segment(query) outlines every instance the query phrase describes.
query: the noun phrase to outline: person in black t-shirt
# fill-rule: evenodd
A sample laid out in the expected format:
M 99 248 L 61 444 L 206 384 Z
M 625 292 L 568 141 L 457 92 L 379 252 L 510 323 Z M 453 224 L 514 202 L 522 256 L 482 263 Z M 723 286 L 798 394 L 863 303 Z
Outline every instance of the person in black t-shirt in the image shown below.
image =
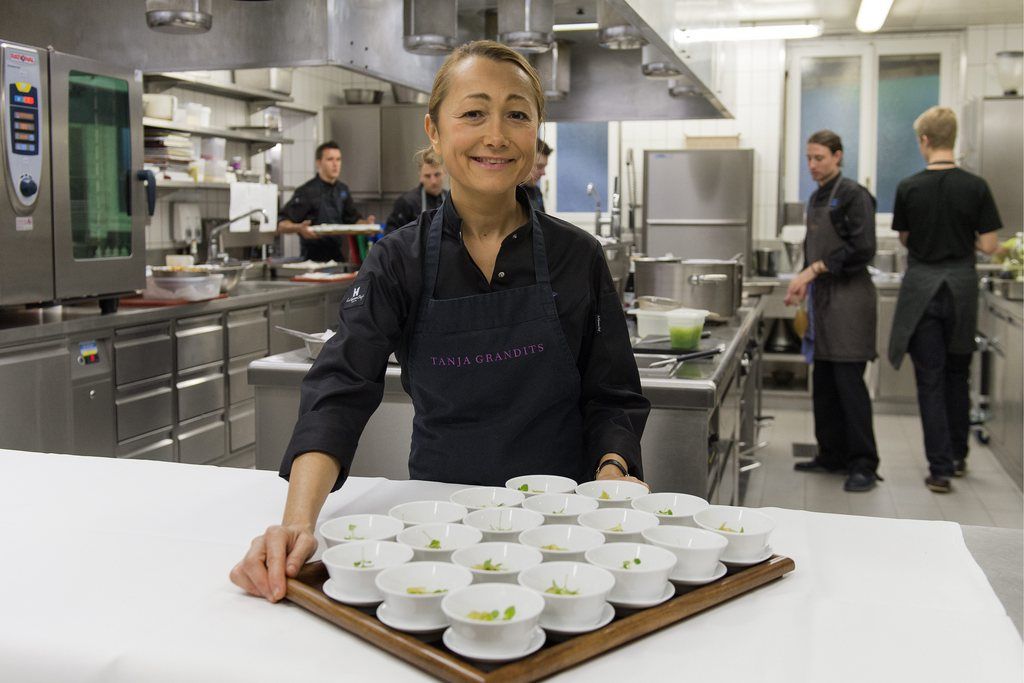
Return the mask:
M 975 250 L 991 254 L 998 248 L 997 230 L 1002 226 L 990 189 L 983 179 L 957 167 L 953 155 L 957 124 L 954 112 L 946 107 L 931 107 L 913 123 L 926 169 L 901 181 L 896 192 L 892 227 L 909 251 L 908 268 L 900 289 L 889 346 L 889 359 L 897 369 L 908 351 L 914 366 L 927 457 L 930 473 L 924 482 L 930 490 L 942 493 L 952 491 L 949 478 L 965 474 L 969 428 L 969 368 L 974 347 L 978 300 Z
M 553 152 L 553 148 L 541 139 L 538 139 L 534 164 L 532 171 L 527 180 L 522 183 L 523 188 L 525 189 L 530 200 L 536 210 L 541 212 L 545 212 L 544 199 L 539 184 L 541 179 L 545 176 L 548 162 L 550 156 Z
M 415 159 L 419 174 L 420 183 L 414 188 L 400 196 L 395 202 L 385 225 L 385 233 L 389 233 L 415 221 L 423 212 L 435 209 L 441 205 L 445 197 L 444 183 L 446 174 L 441 160 L 432 150 L 426 149 L 417 153 Z
M 296 189 L 292 197 L 281 210 L 278 225 L 278 233 L 297 233 L 300 237 L 303 257 L 313 261 L 324 262 L 332 260 L 342 262 L 348 260 L 343 236 L 323 236 L 311 230 L 310 225 L 329 224 L 375 223 L 375 218 L 372 214 L 364 219 L 355 206 L 348 187 L 339 180 L 342 163 L 341 149 L 334 141 L 327 141 L 316 148 L 316 176 Z

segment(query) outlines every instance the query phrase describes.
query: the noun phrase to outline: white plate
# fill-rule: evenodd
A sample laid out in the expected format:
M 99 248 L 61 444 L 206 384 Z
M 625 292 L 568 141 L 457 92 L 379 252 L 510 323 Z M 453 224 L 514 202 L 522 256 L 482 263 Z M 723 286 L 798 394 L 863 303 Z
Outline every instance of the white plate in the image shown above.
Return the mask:
M 664 589 L 661 595 L 654 599 L 637 601 L 613 599 L 609 596 L 608 602 L 617 607 L 632 609 L 642 609 L 652 607 L 662 603 L 673 597 L 675 593 L 675 588 L 670 582 L 666 582 Z
M 442 639 L 444 645 L 457 654 L 480 662 L 503 662 L 522 658 L 535 652 L 542 647 L 546 639 L 545 631 L 538 627 L 534 631 L 527 646 L 523 649 L 516 651 L 497 653 L 491 651 L 481 652 L 474 649 L 474 645 L 460 637 L 452 628 L 445 629 Z
M 727 572 L 727 566 L 720 561 L 711 577 L 699 578 L 686 577 L 684 576 L 670 575 L 669 580 L 673 583 L 678 585 L 695 586 L 703 585 L 717 580 L 723 577 Z
M 408 622 L 400 618 L 396 618 L 390 614 L 386 603 L 381 603 L 376 611 L 376 615 L 379 620 L 386 625 L 394 629 L 414 634 L 424 634 L 435 633 L 447 628 L 450 624 L 446 619 L 436 624 L 423 624 L 419 622 Z
M 546 625 L 542 614 L 540 625 L 544 630 L 553 634 L 562 635 L 574 635 L 589 632 L 603 627 L 612 621 L 615 615 L 614 609 L 611 604 L 605 603 L 598 621 L 590 625 L 574 626 L 568 626 L 562 625 L 554 626 Z
M 735 567 L 745 567 L 754 565 L 765 561 L 773 555 L 773 551 L 771 545 L 766 545 L 760 554 L 754 558 L 746 559 L 732 559 L 723 555 L 721 558 L 721 562 L 728 566 Z
M 383 597 L 369 598 L 366 596 L 349 595 L 338 589 L 333 579 L 328 579 L 323 586 L 323 592 L 333 600 L 354 606 L 370 606 L 379 604 L 383 601 Z

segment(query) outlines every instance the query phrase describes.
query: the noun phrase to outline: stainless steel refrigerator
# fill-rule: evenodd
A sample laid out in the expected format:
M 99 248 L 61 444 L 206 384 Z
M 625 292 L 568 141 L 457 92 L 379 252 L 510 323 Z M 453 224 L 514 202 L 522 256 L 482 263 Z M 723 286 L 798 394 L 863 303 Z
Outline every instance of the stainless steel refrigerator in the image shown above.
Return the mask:
M 644 219 L 642 228 L 641 247 L 647 256 L 662 256 L 670 253 L 677 257 L 726 259 L 742 253 L 745 263 L 750 263 L 751 244 L 753 179 L 753 149 L 695 149 L 691 150 L 646 151 L 644 161 Z

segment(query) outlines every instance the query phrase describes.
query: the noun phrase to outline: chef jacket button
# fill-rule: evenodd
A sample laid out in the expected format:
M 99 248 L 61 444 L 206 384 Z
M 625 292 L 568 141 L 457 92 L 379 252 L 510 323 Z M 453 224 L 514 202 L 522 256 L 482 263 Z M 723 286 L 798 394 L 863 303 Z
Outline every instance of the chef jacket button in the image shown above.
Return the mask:
M 504 271 L 500 271 L 498 274 L 498 278 L 501 279 L 505 277 L 505 273 Z
M 513 234 L 512 237 L 514 240 L 517 239 L 518 239 L 518 234 Z

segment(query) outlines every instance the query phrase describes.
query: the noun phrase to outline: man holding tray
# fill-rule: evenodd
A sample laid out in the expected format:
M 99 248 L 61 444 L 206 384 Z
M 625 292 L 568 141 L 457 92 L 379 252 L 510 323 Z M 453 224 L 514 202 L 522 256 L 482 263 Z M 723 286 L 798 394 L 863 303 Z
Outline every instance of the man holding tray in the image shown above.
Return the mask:
M 292 197 L 281 210 L 277 229 L 280 234 L 293 233 L 299 234 L 303 258 L 318 262 L 334 261 L 345 262 L 352 260 L 349 256 L 343 236 L 331 236 L 321 235 L 310 229 L 310 225 L 327 224 L 373 224 L 376 216 L 363 217 L 354 204 L 348 186 L 339 180 L 342 163 L 342 154 L 337 142 L 327 141 L 316 148 L 316 176 L 296 189 Z

